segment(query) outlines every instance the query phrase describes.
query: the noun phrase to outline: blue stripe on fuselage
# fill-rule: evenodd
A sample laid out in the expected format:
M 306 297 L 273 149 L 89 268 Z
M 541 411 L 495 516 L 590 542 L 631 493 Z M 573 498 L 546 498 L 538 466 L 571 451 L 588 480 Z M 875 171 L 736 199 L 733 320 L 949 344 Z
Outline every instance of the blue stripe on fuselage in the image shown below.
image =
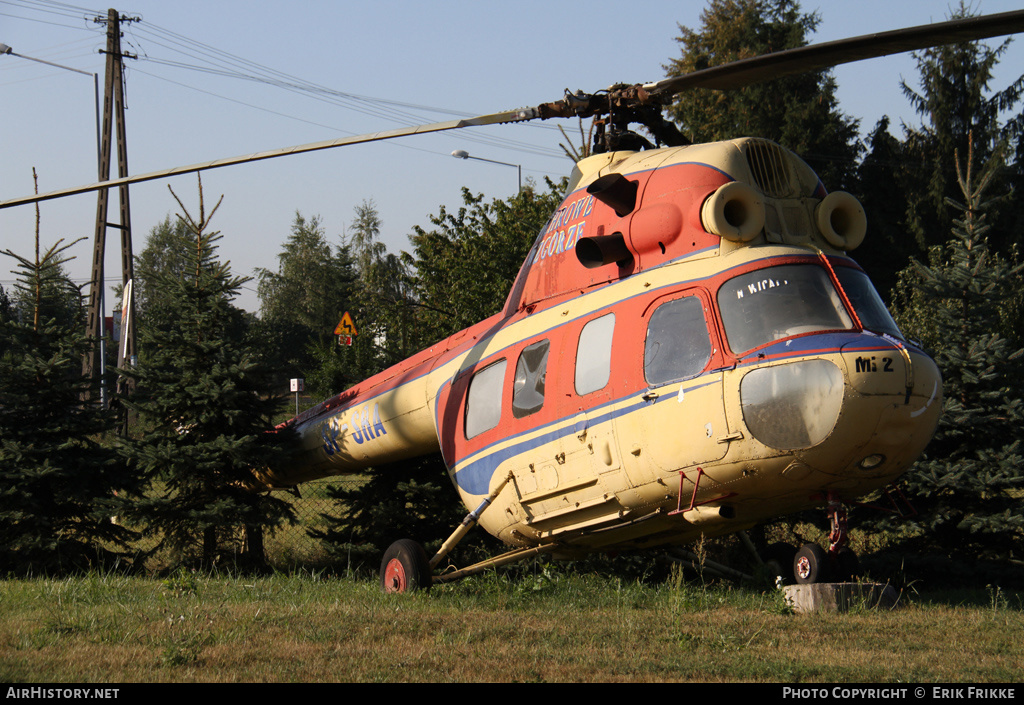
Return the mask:
M 578 412 L 536 428 L 530 429 L 495 442 L 453 463 L 455 483 L 465 492 L 476 495 L 487 495 L 493 474 L 503 462 L 547 444 L 578 433 L 575 422 Z M 876 334 L 844 331 L 805 335 L 767 346 L 740 363 L 739 367 L 750 367 L 770 361 L 774 363 L 791 358 L 802 358 L 811 355 L 837 355 L 843 346 L 853 342 L 862 342 L 852 351 L 891 350 L 894 344 Z M 619 398 L 585 411 L 589 427 L 609 422 L 649 406 L 651 402 L 638 400 L 619 409 L 615 406 L 641 393 L 645 389 L 636 389 Z M 682 381 L 684 394 L 718 382 L 718 378 L 709 378 L 722 370 L 715 369 L 689 381 Z M 674 400 L 673 396 L 663 396 L 654 403 Z M 674 385 L 679 382 L 672 382 L 658 387 Z

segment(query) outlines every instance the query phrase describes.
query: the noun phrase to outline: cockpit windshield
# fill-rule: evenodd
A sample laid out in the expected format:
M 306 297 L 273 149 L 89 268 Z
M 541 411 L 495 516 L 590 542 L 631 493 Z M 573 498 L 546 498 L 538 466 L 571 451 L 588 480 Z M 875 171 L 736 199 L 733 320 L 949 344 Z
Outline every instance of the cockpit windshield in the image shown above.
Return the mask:
M 718 291 L 718 301 L 730 348 L 737 356 L 764 344 L 790 336 L 818 331 L 852 329 L 854 324 L 831 280 L 828 272 L 819 265 L 783 265 L 752 271 L 730 279 Z

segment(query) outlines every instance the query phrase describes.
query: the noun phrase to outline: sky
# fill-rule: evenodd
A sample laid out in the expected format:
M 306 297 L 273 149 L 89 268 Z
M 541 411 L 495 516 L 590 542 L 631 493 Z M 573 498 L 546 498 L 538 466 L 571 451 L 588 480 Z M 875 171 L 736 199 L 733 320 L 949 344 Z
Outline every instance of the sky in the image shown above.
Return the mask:
M 593 92 L 619 82 L 644 83 L 665 78 L 664 65 L 680 55 L 679 25 L 699 31 L 705 2 L 684 0 L 515 0 L 350 1 L 124 0 L 115 9 L 139 20 L 125 25 L 121 48 L 139 57 L 126 60 L 126 124 L 129 173 L 135 174 L 342 137 L 501 111 L 561 99 L 565 90 Z M 517 192 L 519 166 L 524 180 L 557 179 L 571 171 L 558 124 L 579 144 L 578 122 L 562 120 L 468 129 L 347 147 L 212 170 L 202 176 L 207 212 L 223 196 L 210 228 L 222 234 L 218 252 L 239 276 L 254 276 L 259 268 L 274 270 L 296 215 L 319 218 L 330 243 L 340 244 L 361 203 L 372 200 L 383 222 L 382 239 L 392 253 L 412 249 L 408 237 L 416 226 L 430 228 L 430 215 L 462 205 L 462 187 L 490 198 L 506 198 Z M 6 54 L 0 60 L 0 201 L 32 194 L 35 167 L 40 193 L 97 181 L 95 92 L 93 77 Z M 103 90 L 105 29 L 92 18 L 106 15 L 108 7 L 42 0 L 0 0 L 0 40 L 16 53 L 97 75 Z M 901 79 L 918 86 L 914 60 L 905 54 L 835 68 L 841 111 L 859 120 L 864 135 L 886 114 L 898 136 L 900 124 L 921 124 L 899 87 Z M 812 44 L 948 19 L 950 4 L 920 0 L 802 2 L 803 12 L 818 11 L 821 21 Z M 41 203 L 39 223 L 42 246 L 85 238 L 70 250 L 69 274 L 81 284 L 89 279 L 96 214 L 95 192 Z M 181 211 L 169 187 L 195 216 L 199 211 L 195 174 L 132 185 L 130 199 L 135 254 L 139 254 L 154 226 Z M 0 248 L 31 256 L 37 222 L 34 205 L 0 209 Z M 1024 37 L 1018 37 L 1003 57 L 991 87 L 1005 88 L 1024 64 Z M 120 281 L 119 234 L 111 228 L 107 235 L 105 277 L 111 285 Z M 1021 0 L 974 0 L 980 15 L 1021 9 Z M 255 279 L 243 288 L 237 304 L 258 311 Z M 0 285 L 9 290 L 15 261 L 0 262 Z M 496 163 L 452 158 L 453 149 Z M 112 191 L 108 221 L 117 218 L 117 195 Z

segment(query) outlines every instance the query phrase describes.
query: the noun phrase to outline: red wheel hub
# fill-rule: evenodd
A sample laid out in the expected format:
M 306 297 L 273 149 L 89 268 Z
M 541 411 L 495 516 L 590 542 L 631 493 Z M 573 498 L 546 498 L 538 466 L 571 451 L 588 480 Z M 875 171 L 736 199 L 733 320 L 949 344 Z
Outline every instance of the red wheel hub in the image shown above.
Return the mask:
M 405 569 L 400 560 L 396 558 L 389 561 L 385 569 L 385 578 L 384 582 L 385 592 L 390 593 L 402 593 L 406 591 L 408 586 L 408 581 Z

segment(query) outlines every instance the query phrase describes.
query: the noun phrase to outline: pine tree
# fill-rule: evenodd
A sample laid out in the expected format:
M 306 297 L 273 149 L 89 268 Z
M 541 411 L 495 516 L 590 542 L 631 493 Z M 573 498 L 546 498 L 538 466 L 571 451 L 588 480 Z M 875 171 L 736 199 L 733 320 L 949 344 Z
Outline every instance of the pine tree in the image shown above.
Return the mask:
M 246 279 L 232 276 L 229 263 L 219 261 L 215 252 L 219 234 L 205 231 L 217 207 L 206 217 L 200 183 L 198 220 L 182 207 L 191 243 L 186 277 L 160 272 L 154 282 L 163 294 L 151 303 L 151 325 L 140 331 L 141 353 L 138 369 L 122 371 L 134 381 L 135 391 L 123 401 L 139 417 L 140 435 L 126 440 L 121 450 L 151 484 L 148 494 L 135 505 L 131 516 L 161 538 L 161 544 L 185 558 L 201 545 L 202 564 L 211 565 L 234 547 L 241 527 L 246 527 L 247 557 L 252 563 L 263 563 L 261 527 L 273 528 L 294 518 L 288 502 L 253 490 L 254 471 L 274 462 L 280 448 L 271 420 L 283 400 L 268 389 L 264 371 L 243 343 L 242 312 L 231 304 Z
M 938 430 L 925 455 L 906 476 L 906 488 L 919 515 L 914 522 L 925 532 L 918 543 L 954 556 L 1021 557 L 1024 546 L 1024 517 L 1020 510 L 1020 493 L 1024 485 L 1024 464 L 1021 427 L 1024 399 L 1019 350 L 1014 351 L 1005 336 L 1011 323 L 1005 318 L 1007 307 L 1015 306 L 1016 294 L 1024 283 L 1022 270 L 989 248 L 987 212 L 993 201 L 984 197 L 1000 164 L 994 159 L 977 180 L 972 171 L 973 155 L 969 153 L 963 170 L 958 163 L 956 173 L 964 201 L 947 201 L 958 212 L 949 244 L 931 249 L 929 266 L 917 265 L 903 273 L 898 290 L 898 321 L 910 337 L 920 339 L 931 352 L 943 375 L 944 407 Z
M 134 481 L 104 441 L 114 422 L 108 411 L 82 402 L 92 390 L 92 381 L 82 376 L 82 357 L 94 342 L 82 333 L 80 296 L 75 312 L 68 313 L 68 280 L 62 268 L 69 245 L 60 241 L 41 255 L 37 232 L 35 257 L 31 260 L 7 250 L 2 253 L 17 260 L 16 306 L 0 316 L 0 571 L 58 572 L 82 568 L 117 557 L 113 551 L 126 547 L 132 533 L 110 519 L 120 511 L 116 494 L 133 490 Z

